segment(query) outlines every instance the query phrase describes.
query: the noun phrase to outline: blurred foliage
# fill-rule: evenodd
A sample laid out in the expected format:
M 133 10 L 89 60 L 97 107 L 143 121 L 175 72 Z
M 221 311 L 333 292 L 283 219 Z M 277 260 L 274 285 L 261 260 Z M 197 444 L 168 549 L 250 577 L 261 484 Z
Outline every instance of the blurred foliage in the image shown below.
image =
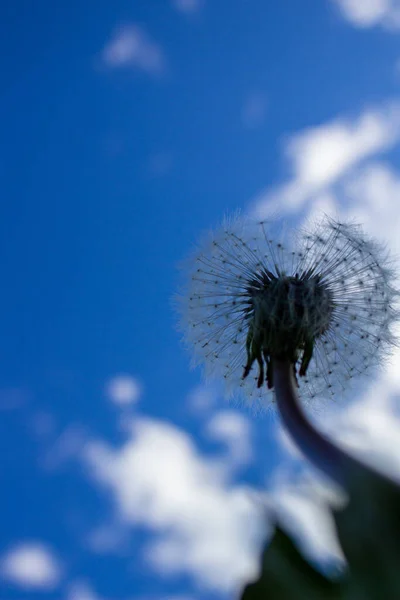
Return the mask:
M 305 559 L 295 544 L 280 526 L 277 526 L 271 540 L 267 544 L 262 554 L 260 575 L 257 581 L 246 586 L 241 596 L 241 600 L 334 600 L 400 600 L 400 489 L 396 483 L 366 468 L 355 469 L 351 476 L 347 487 L 348 501 L 345 507 L 338 510 L 330 509 L 336 526 L 338 538 L 347 562 L 347 567 L 337 575 L 328 577 L 317 570 Z

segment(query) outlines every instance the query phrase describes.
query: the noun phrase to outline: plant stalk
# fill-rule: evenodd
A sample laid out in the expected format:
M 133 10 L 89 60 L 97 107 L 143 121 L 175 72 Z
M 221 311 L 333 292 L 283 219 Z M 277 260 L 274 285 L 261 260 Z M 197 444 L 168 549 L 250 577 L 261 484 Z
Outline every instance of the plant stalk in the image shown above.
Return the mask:
M 347 489 L 352 479 L 362 471 L 369 470 L 369 468 L 347 454 L 315 429 L 306 416 L 301 406 L 296 389 L 296 384 L 292 364 L 288 361 L 273 359 L 273 377 L 277 406 L 284 425 L 301 452 L 311 463 L 340 485 Z

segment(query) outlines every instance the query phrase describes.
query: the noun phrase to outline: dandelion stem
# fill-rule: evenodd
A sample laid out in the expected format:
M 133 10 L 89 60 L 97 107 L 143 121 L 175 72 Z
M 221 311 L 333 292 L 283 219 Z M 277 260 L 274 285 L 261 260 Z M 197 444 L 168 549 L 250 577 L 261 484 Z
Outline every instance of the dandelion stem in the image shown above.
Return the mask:
M 284 424 L 303 455 L 318 468 L 335 481 L 346 488 L 356 472 L 364 471 L 369 468 L 364 466 L 358 461 L 348 455 L 316 430 L 309 421 L 300 405 L 297 393 L 292 364 L 288 361 L 273 359 L 273 377 L 278 409 Z

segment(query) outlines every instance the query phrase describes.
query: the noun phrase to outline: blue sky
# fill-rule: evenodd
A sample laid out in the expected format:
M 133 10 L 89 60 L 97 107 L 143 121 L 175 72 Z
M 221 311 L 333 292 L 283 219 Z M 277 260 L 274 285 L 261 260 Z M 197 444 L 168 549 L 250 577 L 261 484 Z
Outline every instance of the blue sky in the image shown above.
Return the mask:
M 9 600 L 194 600 L 231 598 L 255 570 L 260 527 L 255 496 L 261 492 L 296 532 L 307 551 L 318 560 L 340 556 L 328 517 L 315 500 L 319 479 L 307 471 L 273 415 L 257 420 L 248 409 L 228 405 L 212 387 L 206 387 L 181 343 L 171 300 L 180 283 L 179 265 L 202 233 L 238 209 L 263 216 L 276 211 L 295 224 L 322 211 L 359 220 L 399 257 L 400 181 L 398 146 L 400 139 L 400 6 L 397 0 L 308 0 L 297 2 L 250 0 L 190 0 L 90 2 L 9 3 L 0 24 L 1 112 L 0 170 L 3 194 L 0 223 L 2 278 L 0 333 L 0 432 L 2 496 L 0 562 L 0 597 Z M 400 461 L 392 452 L 400 440 L 395 400 L 400 390 L 398 355 L 363 395 L 328 416 L 316 414 L 323 428 L 390 472 L 400 474 Z

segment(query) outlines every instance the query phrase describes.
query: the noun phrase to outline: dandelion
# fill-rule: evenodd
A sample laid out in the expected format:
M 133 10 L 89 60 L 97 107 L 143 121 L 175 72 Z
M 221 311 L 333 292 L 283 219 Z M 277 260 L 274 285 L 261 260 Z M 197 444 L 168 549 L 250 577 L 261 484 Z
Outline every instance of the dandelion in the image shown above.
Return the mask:
M 303 401 L 323 395 L 332 396 L 346 389 L 348 382 L 379 364 L 395 340 L 390 330 L 398 315 L 395 305 L 396 292 L 391 284 L 392 274 L 387 255 L 381 246 L 367 237 L 358 225 L 341 223 L 326 217 L 316 226 L 286 240 L 276 239 L 266 223 L 239 217 L 223 223 L 222 228 L 206 239 L 190 264 L 190 278 L 185 295 L 181 300 L 182 324 L 187 342 L 193 351 L 195 362 L 203 364 L 207 375 L 224 379 L 228 392 L 241 395 L 264 407 L 275 399 L 287 426 L 292 414 L 281 401 L 289 384 L 291 397 L 295 392 L 294 387 L 299 387 Z

